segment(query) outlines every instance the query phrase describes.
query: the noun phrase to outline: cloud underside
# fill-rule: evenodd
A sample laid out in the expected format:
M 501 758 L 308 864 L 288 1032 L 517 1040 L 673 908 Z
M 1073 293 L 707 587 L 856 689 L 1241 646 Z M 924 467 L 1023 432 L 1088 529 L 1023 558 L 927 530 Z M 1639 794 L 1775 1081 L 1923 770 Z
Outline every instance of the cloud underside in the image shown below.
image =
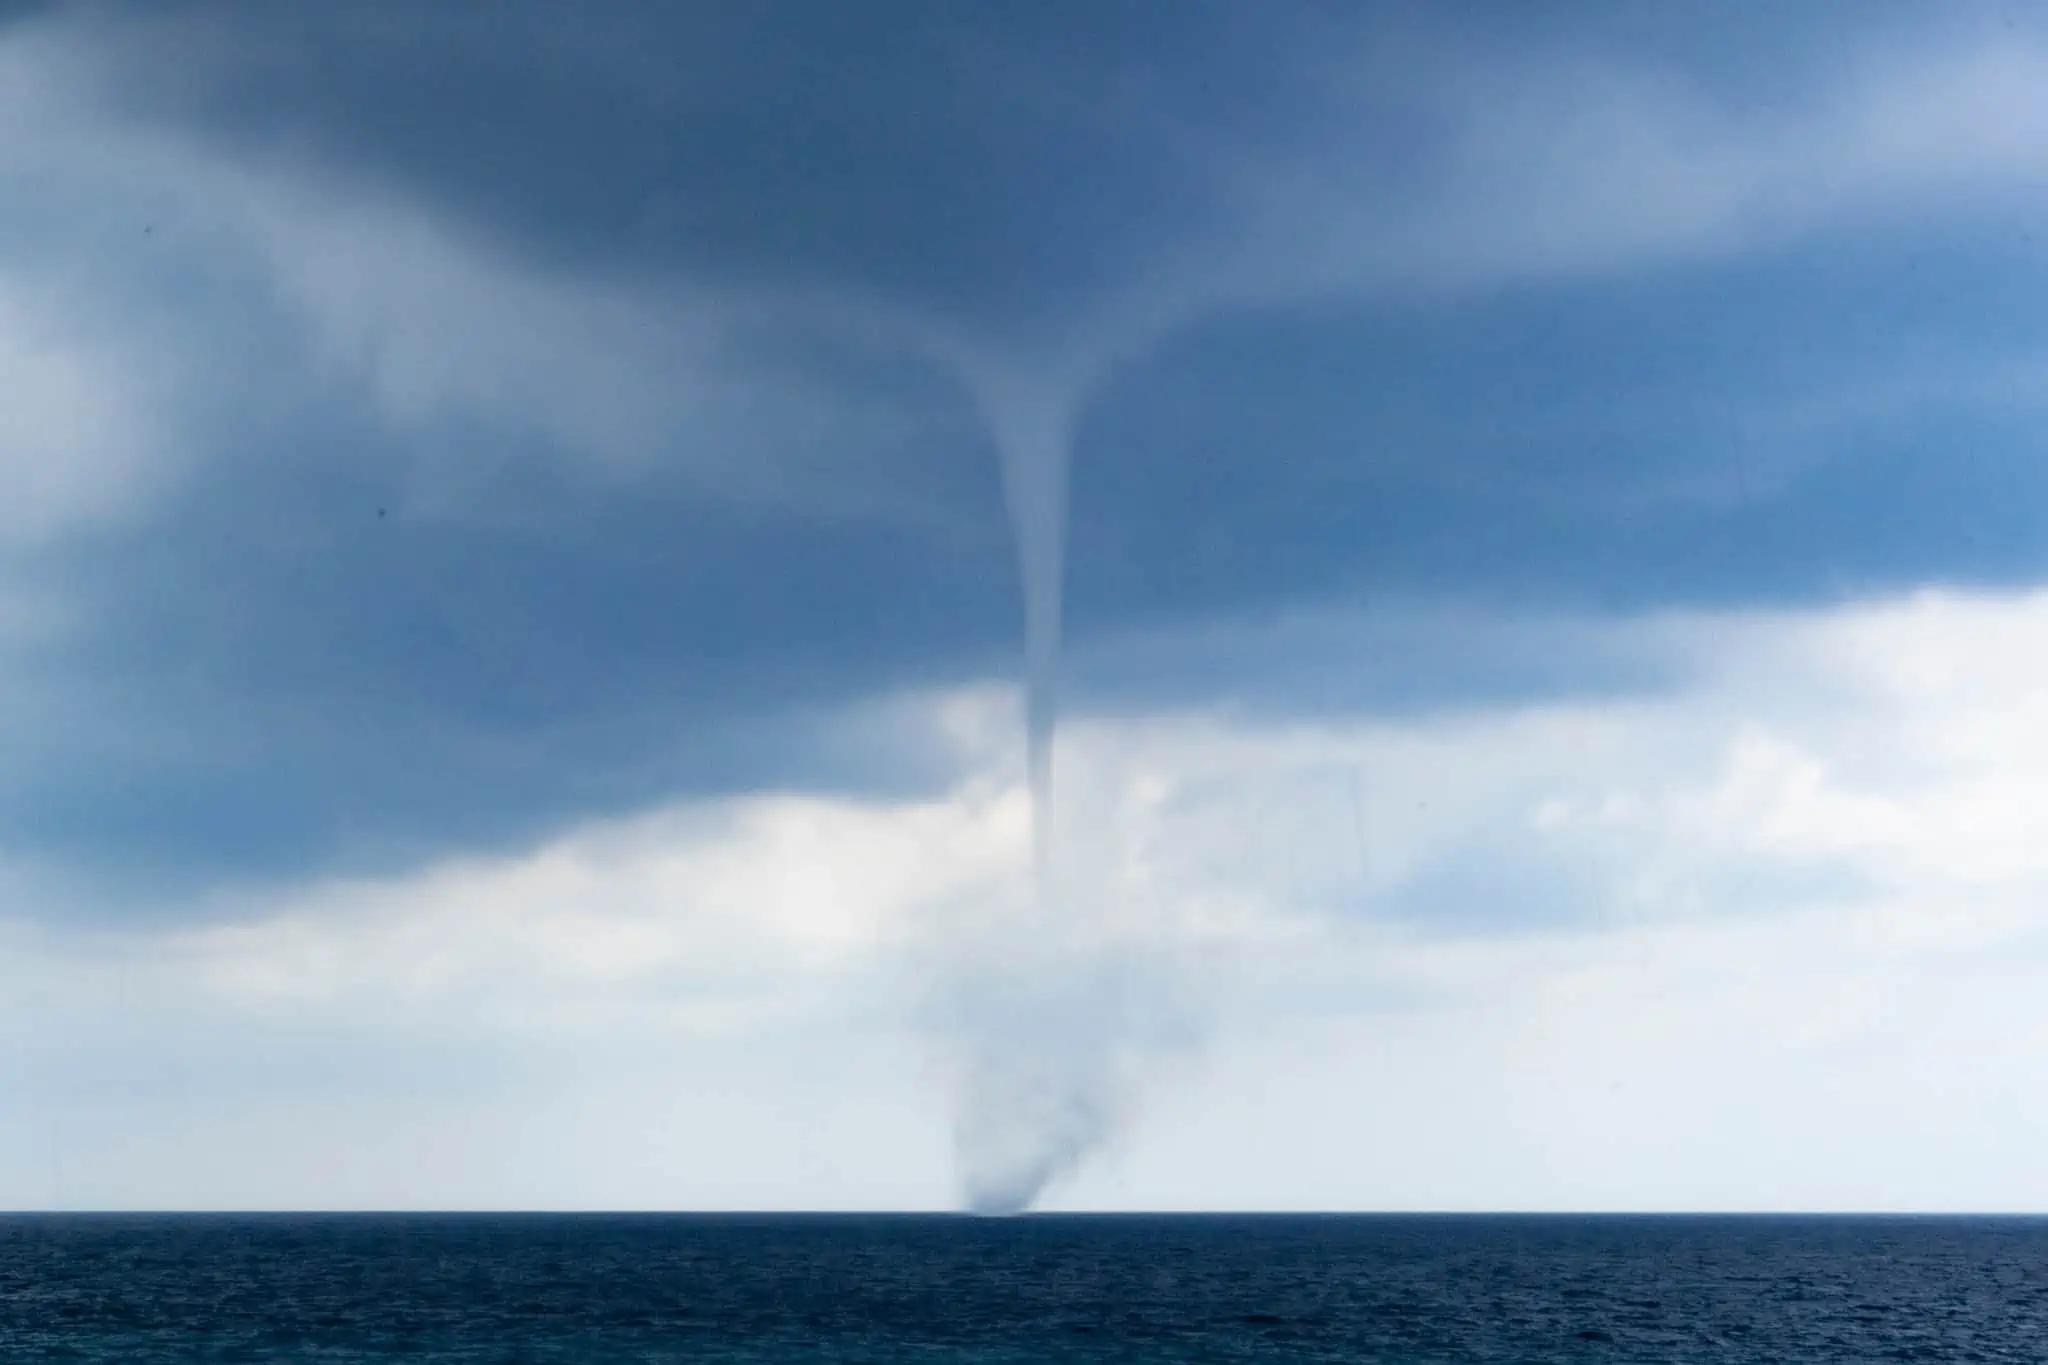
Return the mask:
M 1085 652 L 1068 705 L 1119 711 L 1214 698 L 1274 708 L 1447 705 L 1644 685 L 1624 669 L 1447 650 L 1322 682 L 1264 676 L 1192 645 L 1214 622 L 1453 599 L 1617 611 L 1839 600 L 1931 583 L 2022 584 L 2039 575 L 2036 340 L 2022 320 L 2040 274 L 2024 210 L 2035 187 L 2043 48 L 2024 32 L 1882 30 L 1798 88 L 1760 99 L 1724 73 L 1562 35 L 1514 56 L 1423 31 L 1335 32 L 1290 18 L 1260 35 L 1199 24 L 1119 76 L 1137 38 L 1103 19 L 1103 65 L 1053 63 L 1050 32 L 937 21 L 906 49 L 929 81 L 900 81 L 885 60 L 798 85 L 774 117 L 752 87 L 835 35 L 732 14 L 687 19 L 687 72 L 645 61 L 664 36 L 608 21 L 557 49 L 545 99 L 500 99 L 534 78 L 523 34 L 353 10 L 286 34 L 259 10 L 167 18 L 113 8 L 27 18 L 0 33 L 9 125 L 0 178 L 28 208 L 0 231 L 0 360 L 31 383 L 0 419 L 0 459 L 19 495 L 0 508 L 0 555 L 42 624 L 32 640 L 0 627 L 6 702 L 0 838 L 24 853 L 94 871 L 109 907 L 151 884 L 173 903 L 216 880 L 397 867 L 452 847 L 512 846 L 567 823 L 696 791 L 941 789 L 953 776 L 890 737 L 834 749 L 809 718 L 863 696 L 1005 676 L 1017 659 L 1018 595 L 985 399 L 992 387 L 1073 413 L 1068 624 Z M 1200 100 L 1253 42 L 1296 82 L 1250 90 L 1240 124 Z M 751 151 L 781 135 L 810 151 L 780 169 Z M 448 79 L 406 83 L 396 73 L 432 51 Z

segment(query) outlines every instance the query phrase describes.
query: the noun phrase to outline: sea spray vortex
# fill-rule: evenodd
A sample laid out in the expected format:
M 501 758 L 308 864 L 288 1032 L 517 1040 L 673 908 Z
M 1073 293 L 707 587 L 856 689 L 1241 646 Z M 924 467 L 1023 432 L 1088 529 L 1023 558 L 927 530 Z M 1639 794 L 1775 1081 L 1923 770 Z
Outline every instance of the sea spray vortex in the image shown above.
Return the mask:
M 955 980 L 952 1023 L 960 1043 L 959 1101 L 954 1136 L 961 1163 L 963 1201 L 972 1212 L 993 1215 L 1023 1213 L 1055 1182 L 1071 1172 L 1129 1119 L 1147 1076 L 1162 1057 L 1184 1049 L 1193 1036 L 1172 974 L 1153 956 L 1098 942 L 1048 941 L 1046 936 L 1022 933 L 980 941 L 981 962 L 965 965 Z

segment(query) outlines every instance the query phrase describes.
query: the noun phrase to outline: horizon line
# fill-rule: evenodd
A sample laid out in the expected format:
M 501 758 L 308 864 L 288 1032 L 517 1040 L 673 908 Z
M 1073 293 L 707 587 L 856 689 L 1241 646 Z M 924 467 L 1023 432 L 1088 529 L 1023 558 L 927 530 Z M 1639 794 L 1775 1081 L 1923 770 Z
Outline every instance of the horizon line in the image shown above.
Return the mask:
M 230 1207 L 123 1208 L 107 1207 L 0 1209 L 0 1219 L 40 1217 L 461 1217 L 833 1218 L 887 1217 L 997 1222 L 1033 1219 L 1158 1218 L 1349 1218 L 1370 1219 L 1555 1218 L 1610 1219 L 1648 1218 L 1845 1219 L 2048 1219 L 2048 1209 L 1490 1209 L 1112 1209 L 1032 1210 L 1004 1215 L 953 1209 L 855 1208 L 757 1208 L 745 1209 L 628 1207 L 540 1208 L 490 1207 L 340 1208 Z

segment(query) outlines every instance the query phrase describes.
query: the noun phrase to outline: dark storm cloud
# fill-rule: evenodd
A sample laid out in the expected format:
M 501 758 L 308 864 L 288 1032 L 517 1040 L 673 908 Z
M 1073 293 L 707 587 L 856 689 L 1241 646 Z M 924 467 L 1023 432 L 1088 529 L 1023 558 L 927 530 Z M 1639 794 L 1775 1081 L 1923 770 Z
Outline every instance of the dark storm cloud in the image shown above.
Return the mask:
M 1105 389 L 1085 422 L 1074 478 L 1073 617 L 1084 631 L 1155 611 L 1203 612 L 1291 593 L 1369 601 L 1414 590 L 1603 609 L 1805 603 L 1924 582 L 2030 582 L 2048 561 L 2035 527 L 2048 472 L 2034 456 L 2044 410 L 2029 376 L 2048 352 L 2047 278 L 2018 232 L 1997 242 L 1908 241 L 1846 253 L 1840 240 L 1756 262 L 1660 273 L 1648 280 L 1547 285 L 1449 307 L 1310 310 L 1240 317 L 1191 330 Z
M 122 74 L 120 97 L 137 117 L 177 119 L 237 147 L 289 147 L 386 178 L 488 225 L 538 255 L 595 272 L 670 270 L 742 283 L 856 285 L 889 300 L 994 326 L 1049 325 L 1150 260 L 1165 225 L 1217 217 L 1216 185 L 1164 142 L 1167 116 L 1228 100 L 1246 116 L 1288 99 L 1284 71 L 1255 57 L 1275 45 L 1274 28 L 1215 11 L 1128 5 L 754 4 L 559 7 L 515 2 L 489 15 L 388 3 L 343 7 L 191 6 L 167 14 L 146 8 L 111 41 Z M 1141 102 L 1158 107 L 1157 120 L 1129 116 Z
M 941 781 L 944 761 L 907 733 L 835 729 L 832 707 L 893 688 L 1005 675 L 1016 659 L 1017 591 L 988 434 L 947 354 L 745 303 L 815 289 L 1002 346 L 1055 349 L 1146 288 L 1198 289 L 1204 250 L 1244 275 L 1249 240 L 1280 280 L 1326 225 L 1245 202 L 1245 174 L 1272 147 L 1338 149 L 1362 214 L 1487 201 L 1432 188 L 1456 132 L 1398 68 L 1416 30 L 1336 8 L 1247 11 L 1142 5 L 494 6 L 103 6 L 32 17 L 9 32 L 64 28 L 112 122 L 242 169 L 231 187 L 308 175 L 339 201 L 408 205 L 499 274 L 393 323 L 371 379 L 336 377 L 258 269 L 149 242 L 199 240 L 203 212 L 157 227 L 130 204 L 29 209 L 6 236 L 8 270 L 36 268 L 37 232 L 81 237 L 188 354 L 189 468 L 130 522 L 7 559 L 10 580 L 66 599 L 69 630 L 12 666 L 23 691 L 0 779 L 0 849 L 102 870 L 137 888 L 423 857 L 673 795 L 791 783 L 876 791 Z M 1436 638 L 1370 670 L 1337 653 L 1220 658 L 1202 631 L 1291 609 L 1433 598 L 1542 610 L 1812 602 L 1928 581 L 2019 582 L 2040 576 L 2038 412 L 2019 376 L 2040 354 L 2043 276 L 2023 222 L 1996 212 L 1968 222 L 1882 213 L 1708 252 L 1420 289 L 1223 289 L 1200 308 L 1154 302 L 1160 334 L 1080 385 L 1069 581 L 1083 706 L 1246 699 L 1277 707 L 1418 707 L 1661 683 L 1642 662 Z M 509 415 L 602 375 L 612 357 L 558 337 L 484 384 L 445 377 L 524 318 L 467 314 L 513 277 L 626 299 L 643 337 L 625 470 L 582 457 L 612 421 L 601 385 L 546 421 Z M 1622 53 L 1726 95 L 1751 47 L 1781 42 L 1798 71 L 1825 66 L 1796 33 L 1741 26 L 1703 36 L 1611 8 L 1570 34 L 1446 18 L 1430 50 L 1454 77 L 1459 44 L 1495 60 L 1529 45 Z M 689 323 L 703 289 L 723 308 L 721 363 L 747 369 L 753 404 L 667 400 L 664 318 Z M 367 216 L 326 258 L 352 269 L 322 307 L 382 288 L 393 232 Z M 1345 48 L 1388 88 L 1347 94 L 1351 122 L 1323 127 L 1316 63 L 1379 27 L 1387 45 Z M 1518 242 L 1518 222 L 1442 221 L 1443 240 Z M 1742 89 L 1768 106 L 1790 98 L 1767 80 Z
M 310 431 L 264 433 L 297 444 L 284 459 L 258 449 L 209 464 L 132 535 L 42 558 L 36 575 L 91 608 L 39 656 L 39 672 L 67 680 L 36 707 L 50 723 L 12 731 L 0 822 L 13 842 L 82 859 L 103 870 L 195 863 L 276 872 L 341 857 L 414 857 L 447 841 L 490 843 L 563 817 L 622 809 L 659 797 L 788 782 L 862 790 L 895 789 L 945 776 L 915 732 L 864 731 L 811 713 L 891 684 L 963 680 L 1008 667 L 1016 590 L 985 461 L 966 463 L 984 485 L 959 514 L 990 527 L 988 535 L 938 536 L 892 524 L 797 516 L 706 502 L 677 480 L 643 476 L 623 490 L 568 477 L 548 462 L 507 462 L 453 514 L 409 507 L 398 465 L 377 432 L 331 412 Z

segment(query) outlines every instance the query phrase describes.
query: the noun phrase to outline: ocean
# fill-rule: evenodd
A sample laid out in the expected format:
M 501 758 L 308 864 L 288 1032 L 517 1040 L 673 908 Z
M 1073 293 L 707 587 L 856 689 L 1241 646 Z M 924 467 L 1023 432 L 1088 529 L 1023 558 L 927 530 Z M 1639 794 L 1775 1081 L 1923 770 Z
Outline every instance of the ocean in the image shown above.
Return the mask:
M 1037 1362 L 1046 1361 L 1681 1362 L 2048 1361 L 2048 1220 L 2009 1218 L 1609 1216 L 1039 1216 L 1002 1220 L 910 1215 L 19 1215 L 0 1218 L 0 1361 Z

